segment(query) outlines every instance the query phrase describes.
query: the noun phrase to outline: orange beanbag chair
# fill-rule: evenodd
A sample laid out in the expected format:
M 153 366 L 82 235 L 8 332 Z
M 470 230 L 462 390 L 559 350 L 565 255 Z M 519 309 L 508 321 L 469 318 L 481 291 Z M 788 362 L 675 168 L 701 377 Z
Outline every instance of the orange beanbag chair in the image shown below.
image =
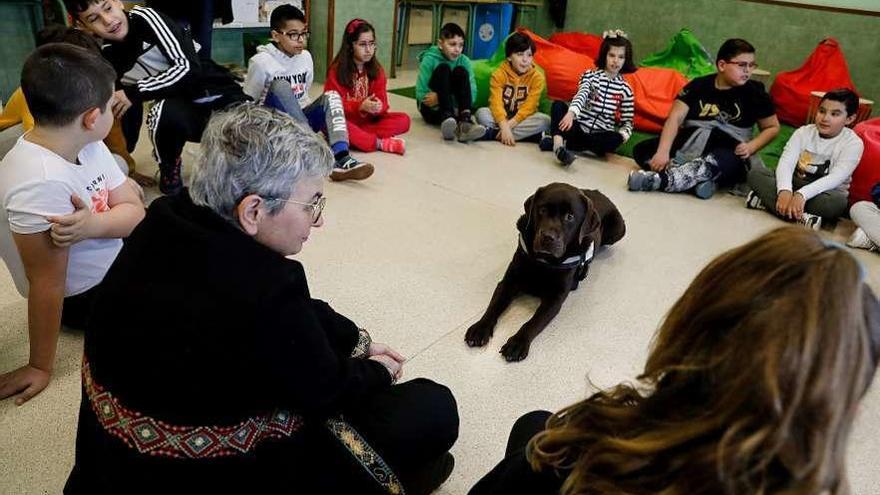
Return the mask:
M 811 91 L 826 91 L 838 88 L 846 88 L 856 91 L 850 76 L 845 58 L 838 42 L 833 38 L 826 38 L 820 42 L 816 48 L 801 67 L 793 71 L 778 73 L 770 89 L 770 94 L 774 103 L 779 120 L 796 127 L 804 125 L 807 118 Z
M 578 53 L 587 55 L 595 61 L 598 57 L 603 38 L 598 35 L 586 33 L 569 32 L 563 33 L 555 33 L 549 38 L 549 42 L 562 46 Z
M 646 132 L 660 132 L 677 96 L 688 81 L 684 75 L 674 69 L 657 67 L 641 67 L 635 73 L 624 74 L 624 78 L 633 90 L 635 107 L 634 127 L 638 130 Z
M 594 59 L 586 55 L 581 54 L 559 45 L 550 42 L 546 40 L 525 28 L 520 28 L 516 30 L 528 36 L 534 41 L 537 48 L 534 59 L 535 63 L 543 69 L 546 77 L 547 89 L 548 96 L 553 100 L 570 101 L 575 95 L 581 75 L 587 70 L 596 67 Z
M 855 125 L 854 130 L 864 143 L 864 151 L 860 162 L 853 174 L 849 190 L 849 200 L 850 204 L 860 201 L 872 201 L 871 188 L 880 181 L 880 118 L 874 118 Z

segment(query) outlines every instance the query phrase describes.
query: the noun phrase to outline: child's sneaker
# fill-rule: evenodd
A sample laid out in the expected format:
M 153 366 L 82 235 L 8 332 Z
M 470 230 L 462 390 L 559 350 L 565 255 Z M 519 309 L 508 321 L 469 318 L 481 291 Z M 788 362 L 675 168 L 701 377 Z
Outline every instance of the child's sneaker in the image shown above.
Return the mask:
M 380 150 L 387 153 L 392 153 L 401 155 L 405 155 L 405 140 L 401 138 L 397 137 L 389 137 L 385 138 L 381 138 L 379 141 L 380 145 Z
M 159 187 L 161 193 L 167 195 L 174 195 L 180 192 L 183 187 L 183 182 L 181 176 L 181 159 L 179 156 L 172 165 L 165 165 L 161 163 L 159 165 L 160 176 Z
M 747 194 L 745 200 L 745 205 L 747 209 L 767 210 L 760 198 L 754 190 L 750 190 Z
M 803 225 L 813 230 L 817 231 L 821 229 L 822 221 L 822 217 L 820 216 L 804 212 L 799 222 Z
M 880 247 L 871 240 L 862 228 L 857 228 L 846 242 L 846 245 L 853 248 L 863 249 L 871 251 L 880 251 Z
M 548 132 L 544 130 L 541 135 L 539 142 L 539 149 L 542 151 L 553 151 L 553 139 L 552 135 Z
M 454 140 L 458 126 L 456 119 L 452 117 L 449 117 L 443 120 L 440 126 L 442 136 L 444 140 Z
M 632 171 L 628 176 L 627 184 L 630 191 L 656 191 L 660 189 L 661 180 L 658 173 L 650 171 L 639 170 L 637 171 Z
M 473 123 L 467 120 L 463 120 L 458 124 L 457 135 L 457 140 L 464 143 L 473 141 L 482 138 L 486 133 L 486 127 L 482 125 Z
M 716 183 L 712 180 L 707 180 L 697 184 L 693 189 L 693 192 L 698 198 L 706 200 L 711 198 L 714 194 L 716 190 Z
M 562 165 L 567 167 L 572 164 L 576 160 L 576 156 L 564 146 L 560 146 L 555 153 L 556 158 Z
M 359 161 L 350 155 L 347 155 L 337 160 L 330 175 L 331 180 L 335 181 L 354 180 L 362 180 L 371 176 L 374 172 L 374 168 L 371 164 Z

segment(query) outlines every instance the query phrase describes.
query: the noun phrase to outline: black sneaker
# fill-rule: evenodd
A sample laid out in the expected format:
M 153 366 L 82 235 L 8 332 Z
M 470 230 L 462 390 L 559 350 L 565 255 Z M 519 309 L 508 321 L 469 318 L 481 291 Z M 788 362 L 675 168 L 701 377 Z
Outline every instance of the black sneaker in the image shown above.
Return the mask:
M 553 136 L 548 132 L 544 131 L 541 135 L 539 142 L 539 149 L 542 151 L 553 151 Z
M 181 176 L 181 159 L 179 156 L 172 165 L 165 165 L 161 163 L 159 165 L 160 176 L 159 187 L 160 192 L 165 195 L 174 195 L 180 192 L 183 187 L 183 182 Z
M 371 164 L 359 161 L 350 155 L 347 155 L 337 160 L 330 175 L 331 180 L 335 181 L 354 180 L 362 180 L 371 176 L 374 172 L 374 168 Z
M 563 145 L 556 150 L 555 155 L 558 161 L 564 166 L 568 166 L 572 164 L 575 160 L 576 156 Z

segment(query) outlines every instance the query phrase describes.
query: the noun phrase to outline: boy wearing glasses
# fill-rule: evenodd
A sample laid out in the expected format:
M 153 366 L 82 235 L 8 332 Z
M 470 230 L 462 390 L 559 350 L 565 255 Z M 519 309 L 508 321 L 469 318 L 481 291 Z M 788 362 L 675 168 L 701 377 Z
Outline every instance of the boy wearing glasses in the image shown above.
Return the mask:
M 717 186 L 730 186 L 745 181 L 747 171 L 750 167 L 761 163 L 757 153 L 779 133 L 779 125 L 772 102 L 762 83 L 750 80 L 751 72 L 756 68 L 754 47 L 743 39 L 729 39 L 721 45 L 716 59 L 717 73 L 697 78 L 686 85 L 677 98 L 665 123 L 660 137 L 642 142 L 633 149 L 635 162 L 644 169 L 629 173 L 628 186 L 631 191 L 652 191 L 679 192 L 691 190 L 702 199 L 711 198 Z M 757 124 L 760 133 L 753 136 L 752 127 Z
M 313 131 L 325 133 L 335 158 L 335 165 L 329 177 L 333 180 L 360 180 L 368 178 L 375 171 L 371 164 L 358 161 L 349 154 L 349 139 L 343 103 L 337 91 L 327 91 L 313 101 L 308 94 L 314 78 L 314 64 L 310 52 L 305 48 L 309 34 L 303 12 L 295 6 L 284 4 L 274 9 L 270 17 L 272 43 L 258 47 L 257 52 L 249 61 L 244 92 L 258 102 L 285 112 L 299 122 L 309 126 Z
M 185 142 L 198 142 L 212 112 L 247 98 L 229 72 L 209 59 L 198 59 L 198 47 L 187 32 L 167 16 L 151 8 L 135 7 L 127 13 L 120 0 L 65 0 L 65 5 L 78 27 L 104 41 L 103 55 L 115 67 L 117 78 L 113 109 L 114 116 L 121 119 L 128 145 L 134 148 L 142 119 L 142 102 L 155 101 L 149 112 L 147 124 L 160 172 L 160 191 L 165 194 L 175 194 L 183 188 L 181 173 L 181 155 Z

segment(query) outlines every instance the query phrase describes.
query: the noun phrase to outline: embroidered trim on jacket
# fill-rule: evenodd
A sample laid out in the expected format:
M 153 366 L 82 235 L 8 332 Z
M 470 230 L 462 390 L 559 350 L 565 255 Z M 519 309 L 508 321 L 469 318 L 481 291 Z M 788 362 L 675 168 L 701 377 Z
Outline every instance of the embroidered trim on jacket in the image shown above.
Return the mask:
M 405 490 L 396 475 L 381 457 L 365 440 L 355 429 L 342 419 L 332 418 L 326 421 L 326 425 L 329 430 L 349 451 L 361 465 L 383 488 L 386 492 L 392 495 L 405 495 Z
M 177 426 L 145 415 L 127 408 L 93 379 L 88 361 L 84 354 L 82 366 L 82 379 L 91 407 L 103 429 L 142 454 L 176 458 L 211 458 L 233 456 L 247 453 L 266 439 L 289 437 L 303 425 L 302 418 L 285 410 L 276 410 L 270 414 L 252 417 L 232 426 Z
M 372 340 L 370 334 L 364 329 L 360 328 L 358 335 L 358 340 L 353 349 L 351 353 L 351 357 L 354 358 L 366 357 L 370 344 L 371 346 Z

